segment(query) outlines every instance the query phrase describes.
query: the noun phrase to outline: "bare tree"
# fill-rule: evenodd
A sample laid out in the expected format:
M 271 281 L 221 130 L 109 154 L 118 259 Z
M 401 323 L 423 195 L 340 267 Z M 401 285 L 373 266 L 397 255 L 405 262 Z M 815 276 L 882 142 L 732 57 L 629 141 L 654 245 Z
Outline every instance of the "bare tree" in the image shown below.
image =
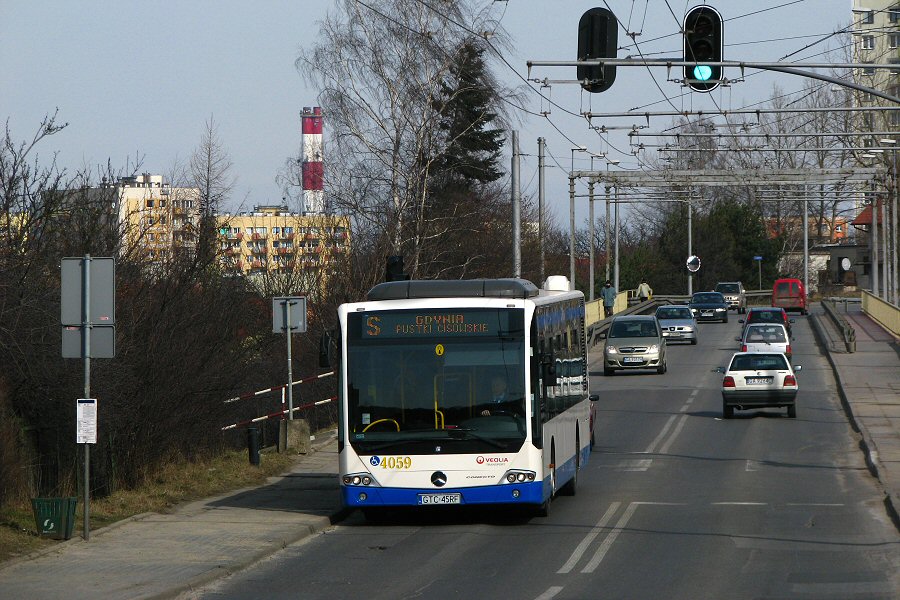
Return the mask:
M 218 127 L 212 115 L 205 124 L 200 143 L 190 158 L 189 173 L 189 184 L 198 190 L 199 214 L 199 230 L 197 239 L 196 256 L 199 262 L 208 264 L 214 259 L 217 250 L 216 215 L 233 190 L 237 180 L 231 173 L 233 163 L 219 136 Z
M 326 111 L 331 143 L 328 152 L 326 192 L 337 210 L 354 217 L 354 239 L 360 242 L 361 234 L 382 240 L 371 245 L 392 254 L 406 253 L 409 257 L 408 267 L 413 276 L 430 270 L 419 263 L 422 249 L 436 235 L 443 236 L 446 228 L 430 226 L 435 217 L 427 213 L 438 163 L 446 157 L 446 148 L 455 141 L 446 132 L 447 81 L 451 80 L 461 54 L 457 51 L 473 39 L 473 32 L 488 31 L 487 12 L 474 12 L 468 2 L 423 3 L 410 0 L 378 0 L 364 4 L 345 0 L 340 3 L 340 14 L 330 16 L 321 24 L 321 39 L 316 47 L 302 53 L 295 64 L 304 76 L 322 89 L 320 99 Z M 449 210 L 439 217 L 446 221 L 471 224 L 477 217 Z M 502 31 L 495 31 L 491 43 L 503 45 Z M 295 180 L 288 173 L 282 180 Z

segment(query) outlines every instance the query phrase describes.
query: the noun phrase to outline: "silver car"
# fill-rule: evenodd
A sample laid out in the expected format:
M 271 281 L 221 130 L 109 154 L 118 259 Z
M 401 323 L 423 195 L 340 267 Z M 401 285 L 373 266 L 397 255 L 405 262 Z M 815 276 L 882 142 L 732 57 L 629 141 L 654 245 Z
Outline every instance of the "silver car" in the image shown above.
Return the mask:
M 698 344 L 698 329 L 696 321 L 690 308 L 684 305 L 664 305 L 657 308 L 655 315 L 661 327 L 663 336 L 668 342 L 677 341 L 688 341 L 693 345 Z
M 624 315 L 613 318 L 605 337 L 603 353 L 604 357 L 604 374 L 608 376 L 613 375 L 616 370 L 631 369 L 654 369 L 659 374 L 666 373 L 666 343 L 656 317 L 652 315 Z

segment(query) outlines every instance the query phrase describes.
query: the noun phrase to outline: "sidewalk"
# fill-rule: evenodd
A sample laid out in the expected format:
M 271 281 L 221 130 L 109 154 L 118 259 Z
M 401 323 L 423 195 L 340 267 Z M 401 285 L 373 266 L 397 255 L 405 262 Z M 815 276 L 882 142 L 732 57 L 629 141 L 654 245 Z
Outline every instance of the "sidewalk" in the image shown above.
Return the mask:
M 269 480 L 269 484 L 183 505 L 171 514 L 147 513 L 92 532 L 90 542 L 84 542 L 77 531 L 74 538 L 40 553 L 0 566 L 0 597 L 4 599 L 97 599 L 171 598 L 239 570 L 303 538 L 328 527 L 341 516 L 337 466 L 337 446 L 335 434 L 313 441 L 313 452 L 297 462 L 289 474 Z
M 37 554 L 0 565 L 0 596 L 3 600 L 34 599 L 97 599 L 172 598 L 246 567 L 307 536 L 323 530 L 346 515 L 341 507 L 337 474 L 337 446 L 334 434 L 313 443 L 314 452 L 298 461 L 288 475 L 270 479 L 269 484 L 183 505 L 171 514 L 147 513 L 93 532 L 88 543 L 77 537 Z M 814 306 L 809 318 L 818 341 L 834 369 L 841 399 L 850 421 L 859 432 L 869 468 L 879 477 L 885 493 L 885 505 L 900 528 L 900 344 L 854 306 L 847 315 L 856 329 L 857 353 L 847 354 L 839 334 L 819 304 Z
M 839 306 L 839 313 L 847 319 L 856 332 L 856 353 L 847 353 L 841 334 L 821 306 L 816 304 L 810 312 L 810 318 L 817 340 L 832 366 L 843 406 L 852 425 L 861 435 L 861 447 L 865 454 L 868 467 L 879 480 L 885 495 L 885 505 L 896 525 L 900 529 L 900 341 L 862 312 L 859 303 Z

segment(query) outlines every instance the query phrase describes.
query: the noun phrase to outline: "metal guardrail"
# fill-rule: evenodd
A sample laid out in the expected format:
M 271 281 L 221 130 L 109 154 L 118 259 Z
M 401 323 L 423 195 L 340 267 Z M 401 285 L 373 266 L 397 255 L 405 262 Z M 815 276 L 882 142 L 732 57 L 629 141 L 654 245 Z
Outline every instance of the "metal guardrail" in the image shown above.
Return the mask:
M 665 297 L 654 297 L 653 299 L 629 305 L 626 309 L 616 313 L 614 316 L 628 315 L 633 314 L 652 314 L 658 306 L 672 303 L 672 297 L 667 296 Z M 589 347 L 594 346 L 600 337 L 609 327 L 612 317 L 605 318 L 587 326 L 587 338 Z
M 826 313 L 841 333 L 843 337 L 847 352 L 852 353 L 856 351 L 856 345 L 855 330 L 844 317 L 840 315 L 834 303 L 834 299 L 823 299 L 821 303 Z M 845 313 L 846 311 L 846 302 L 845 304 Z

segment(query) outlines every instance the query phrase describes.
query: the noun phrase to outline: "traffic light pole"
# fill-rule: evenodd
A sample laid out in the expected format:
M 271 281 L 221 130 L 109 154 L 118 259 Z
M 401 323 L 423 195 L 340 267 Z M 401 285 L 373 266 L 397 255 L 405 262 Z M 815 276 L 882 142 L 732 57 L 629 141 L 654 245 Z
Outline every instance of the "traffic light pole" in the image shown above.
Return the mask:
M 780 72 L 823 81 L 864 92 L 900 105 L 900 97 L 890 95 L 882 91 L 806 69 L 885 69 L 895 71 L 900 70 L 898 64 L 881 63 L 792 63 L 793 67 L 785 67 L 783 63 L 734 61 L 703 62 L 710 67 L 727 67 L 740 69 L 742 73 L 746 68 Z M 527 61 L 528 79 L 531 80 L 531 67 L 603 67 L 607 66 L 642 67 L 663 66 L 668 68 L 696 66 L 697 62 L 678 59 L 624 59 L 605 58 L 580 61 Z M 565 82 L 581 84 L 583 82 L 575 80 L 566 80 Z M 545 80 L 535 80 L 543 83 Z

